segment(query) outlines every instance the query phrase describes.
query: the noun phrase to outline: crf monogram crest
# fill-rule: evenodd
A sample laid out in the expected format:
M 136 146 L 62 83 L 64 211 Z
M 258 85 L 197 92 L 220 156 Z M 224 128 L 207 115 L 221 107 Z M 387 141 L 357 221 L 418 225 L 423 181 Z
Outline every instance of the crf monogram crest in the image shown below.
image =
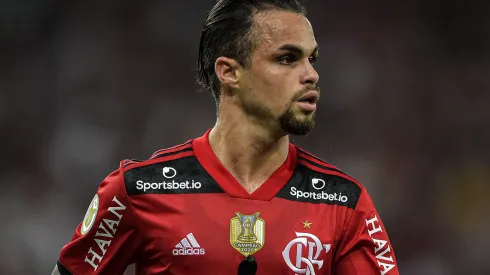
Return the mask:
M 232 218 L 230 222 L 230 244 L 239 252 L 245 256 L 252 255 L 263 247 L 265 239 L 265 223 L 263 219 L 258 218 L 260 213 L 259 212 L 249 215 L 245 215 L 236 211 L 236 217 Z
M 315 275 L 317 270 L 321 269 L 323 265 L 323 260 L 317 260 L 321 256 L 321 252 L 325 249 L 325 253 L 329 252 L 331 245 L 329 244 L 322 244 L 320 240 L 315 235 L 308 233 L 295 232 L 297 237 L 288 243 L 282 254 L 285 261 L 289 268 L 297 274 Z M 308 254 L 303 256 L 303 248 L 307 248 Z M 294 258 L 290 259 L 292 255 Z

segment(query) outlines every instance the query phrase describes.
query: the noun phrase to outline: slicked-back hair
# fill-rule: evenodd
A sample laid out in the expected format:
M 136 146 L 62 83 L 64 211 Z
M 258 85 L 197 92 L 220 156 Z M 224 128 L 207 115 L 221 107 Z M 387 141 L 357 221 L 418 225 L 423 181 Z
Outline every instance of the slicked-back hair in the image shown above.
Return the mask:
M 197 69 L 198 69 L 197 82 L 203 86 L 204 90 L 212 92 L 218 106 L 220 95 L 220 82 L 216 75 L 214 66 L 217 58 L 223 56 L 237 60 L 243 67 L 248 68 L 251 64 L 251 57 L 255 44 L 253 25 L 254 16 L 258 13 L 272 10 L 293 12 L 306 16 L 306 10 L 299 0 L 219 0 L 209 12 L 205 20 L 201 33 Z

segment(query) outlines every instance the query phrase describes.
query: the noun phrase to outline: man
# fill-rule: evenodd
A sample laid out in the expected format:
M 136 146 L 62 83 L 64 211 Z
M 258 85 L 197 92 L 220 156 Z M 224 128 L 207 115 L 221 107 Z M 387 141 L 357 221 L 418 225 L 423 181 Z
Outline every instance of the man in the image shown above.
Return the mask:
M 199 80 L 216 97 L 218 118 L 215 126 L 200 137 L 174 147 L 158 151 L 147 161 L 122 161 L 119 169 L 108 176 L 101 184 L 71 242 L 64 246 L 53 274 L 122 274 L 129 264 L 136 263 L 136 274 L 332 274 L 341 275 L 398 274 L 394 253 L 384 227 L 366 190 L 356 181 L 335 167 L 289 143 L 288 134 L 305 135 L 314 127 L 316 104 L 319 98 L 318 75 L 313 66 L 318 54 L 318 47 L 303 7 L 295 0 L 220 0 L 209 13 L 202 30 L 198 66 Z

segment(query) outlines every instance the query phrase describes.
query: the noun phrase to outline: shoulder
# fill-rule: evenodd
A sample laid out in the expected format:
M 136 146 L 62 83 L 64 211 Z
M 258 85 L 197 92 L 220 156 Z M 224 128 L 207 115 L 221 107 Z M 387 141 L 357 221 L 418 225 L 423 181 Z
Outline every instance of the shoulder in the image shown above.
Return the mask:
M 211 192 L 220 192 L 219 188 L 212 184 L 210 177 L 200 164 L 195 155 L 193 147 L 193 139 L 182 144 L 156 151 L 148 160 L 124 160 L 121 164 L 123 175 L 123 179 L 126 191 L 129 196 L 152 194 L 181 194 Z
M 124 174 L 132 170 L 161 163 L 170 162 L 181 159 L 186 158 L 184 157 L 194 156 L 192 145 L 192 140 L 188 140 L 187 142 L 167 148 L 158 150 L 152 154 L 150 158 L 146 160 L 126 159 L 121 162 L 121 167 Z
M 309 152 L 298 146 L 296 146 L 298 159 L 298 164 L 303 166 L 307 168 L 307 170 L 313 173 L 321 174 L 327 176 L 337 177 L 341 178 L 345 180 L 353 186 L 360 189 L 364 189 L 364 187 L 361 183 L 351 176 L 332 164 L 329 163 Z
M 328 197 L 326 201 L 330 201 L 330 204 L 344 205 L 350 208 L 355 208 L 361 196 L 361 194 L 366 192 L 364 187 L 360 182 L 337 167 L 327 162 L 322 159 L 298 146 L 296 146 L 297 152 L 297 169 L 301 175 L 303 184 L 297 187 L 304 189 L 305 194 L 310 194 L 313 200 L 315 196 L 323 198 L 318 201 L 325 201 L 326 196 Z
M 153 153 L 149 159 L 145 160 L 126 159 L 121 162 L 121 167 L 126 187 L 129 187 L 128 183 L 134 182 L 134 178 L 143 179 L 151 179 L 158 175 L 164 178 L 172 178 L 176 176 L 178 170 L 183 170 L 178 168 L 189 166 L 188 162 L 193 160 L 194 153 L 192 145 L 192 140 L 188 140 L 187 142 L 167 148 L 161 149 Z

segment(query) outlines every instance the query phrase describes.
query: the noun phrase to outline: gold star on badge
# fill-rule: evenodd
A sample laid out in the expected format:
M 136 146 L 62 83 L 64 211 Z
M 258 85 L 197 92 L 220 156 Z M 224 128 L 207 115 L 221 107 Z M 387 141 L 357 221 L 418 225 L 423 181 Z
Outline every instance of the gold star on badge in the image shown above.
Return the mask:
M 304 225 L 304 228 L 312 228 L 310 227 L 312 223 L 307 221 L 307 220 L 304 222 L 301 223 Z

